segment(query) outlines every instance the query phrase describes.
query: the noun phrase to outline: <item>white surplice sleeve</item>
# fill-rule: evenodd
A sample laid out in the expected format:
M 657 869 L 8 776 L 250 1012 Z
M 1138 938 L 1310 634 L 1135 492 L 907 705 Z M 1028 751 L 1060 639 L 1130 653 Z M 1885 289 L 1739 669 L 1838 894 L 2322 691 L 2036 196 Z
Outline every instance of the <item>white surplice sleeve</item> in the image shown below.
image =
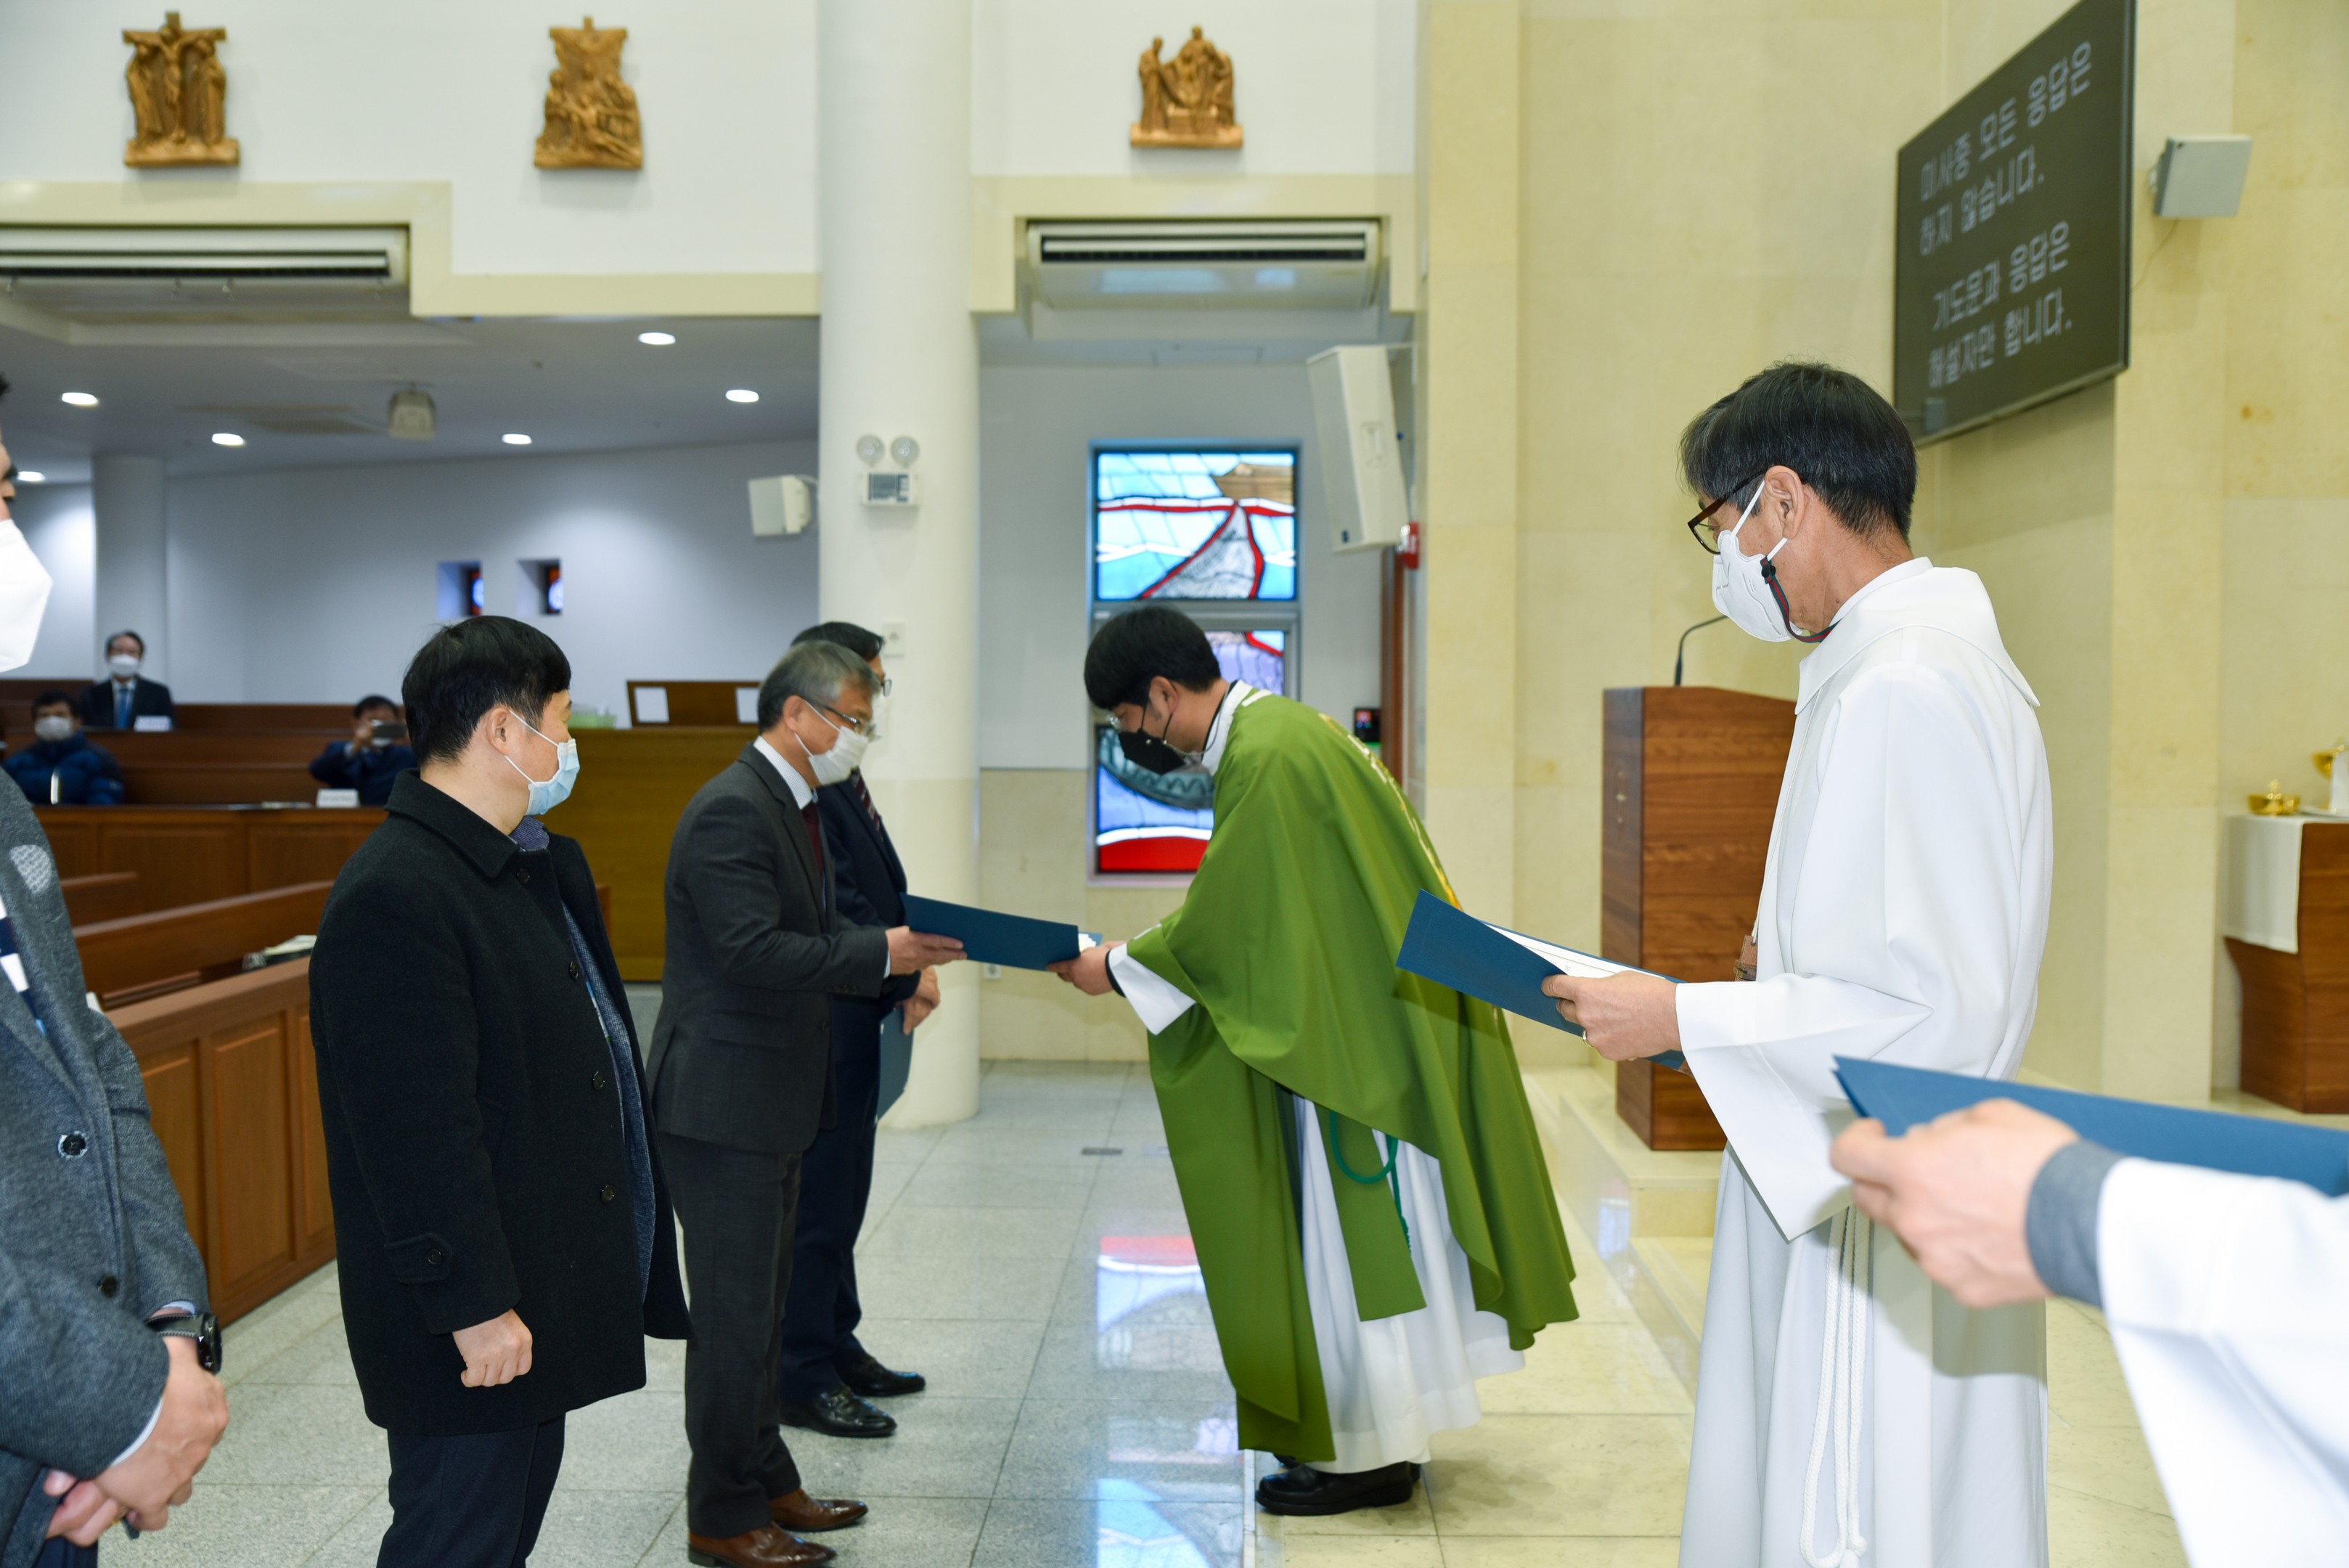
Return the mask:
M 1806 1231 L 1847 1202 L 1846 1185 L 1827 1163 L 1828 1142 L 1853 1116 L 1832 1068 L 1834 1056 L 1880 1057 L 1910 1065 L 1976 1075 L 1991 1072 L 2007 1044 L 2017 1055 L 2027 1030 L 2047 890 L 2044 851 L 2020 817 L 2044 765 L 2028 709 L 1958 671 L 1911 656 L 1862 669 L 1817 719 L 1826 728 L 1793 765 L 1816 768 L 1816 781 L 1790 780 L 1780 812 L 1811 802 L 1781 833 L 1759 925 L 1760 981 L 1682 985 L 1675 997 L 1682 1049 L 1745 1172 L 1785 1235 Z M 2017 744 L 2015 712 L 2033 728 L 2029 744 Z
M 2096 1230 L 2105 1316 L 2189 1560 L 2199 1568 L 2349 1563 L 2349 1199 L 2331 1199 L 2302 1185 L 2129 1158 L 2114 1167 L 2104 1186 Z
M 1127 954 L 1125 943 L 1120 941 L 1111 949 L 1107 961 L 1120 988 L 1150 1034 L 1161 1033 L 1195 1004 L 1194 999 Z

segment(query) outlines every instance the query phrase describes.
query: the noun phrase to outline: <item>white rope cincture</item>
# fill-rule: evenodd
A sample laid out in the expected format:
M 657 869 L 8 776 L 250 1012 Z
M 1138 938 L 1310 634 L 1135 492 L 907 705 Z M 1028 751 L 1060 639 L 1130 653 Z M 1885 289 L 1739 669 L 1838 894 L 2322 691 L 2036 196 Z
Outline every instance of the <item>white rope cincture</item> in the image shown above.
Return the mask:
M 1834 1222 L 1836 1260 L 1827 1282 L 1818 1398 L 1805 1488 L 1800 1546 L 1808 1568 L 1857 1568 L 1868 1545 L 1860 1529 L 1858 1483 L 1862 1425 L 1857 1406 L 1863 1397 L 1873 1282 L 1873 1223 L 1847 1207 Z M 1824 1556 L 1814 1551 L 1820 1479 L 1831 1440 L 1835 1456 L 1836 1542 Z

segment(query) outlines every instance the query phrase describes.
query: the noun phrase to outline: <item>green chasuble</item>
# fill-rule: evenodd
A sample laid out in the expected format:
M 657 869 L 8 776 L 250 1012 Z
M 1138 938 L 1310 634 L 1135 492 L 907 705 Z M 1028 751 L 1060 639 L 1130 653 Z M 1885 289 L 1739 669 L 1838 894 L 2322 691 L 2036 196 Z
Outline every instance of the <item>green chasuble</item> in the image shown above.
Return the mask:
M 1523 1350 L 1543 1325 L 1575 1318 L 1571 1263 L 1510 1039 L 1495 1008 L 1397 970 L 1393 961 L 1420 889 L 1456 901 L 1416 817 L 1382 765 L 1325 714 L 1277 695 L 1241 691 L 1227 701 L 1230 728 L 1215 777 L 1215 831 L 1183 906 L 1128 945 L 1126 953 L 1196 1002 L 1149 1042 L 1153 1076 L 1223 1356 L 1237 1395 L 1240 1445 L 1312 1459 L 1333 1459 L 1332 1435 L 1303 1272 L 1293 1162 L 1298 1146 L 1291 1095 L 1320 1107 L 1349 1267 L 1362 1320 L 1393 1316 L 1424 1305 L 1394 1196 L 1372 1177 L 1386 1163 L 1388 1137 L 1399 1137 L 1440 1162 L 1449 1222 L 1468 1265 L 1477 1307 L 1507 1322 L 1511 1346 Z

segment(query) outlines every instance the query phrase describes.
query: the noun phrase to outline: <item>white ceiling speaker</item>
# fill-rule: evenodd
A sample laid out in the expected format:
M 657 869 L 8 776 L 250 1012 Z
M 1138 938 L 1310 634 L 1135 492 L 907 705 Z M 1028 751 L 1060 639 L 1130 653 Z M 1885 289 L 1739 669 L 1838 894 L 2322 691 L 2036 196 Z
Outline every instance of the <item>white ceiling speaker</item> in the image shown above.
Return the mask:
M 406 389 L 390 394 L 387 419 L 387 434 L 393 439 L 407 441 L 432 441 L 437 435 L 437 410 L 432 399 L 421 389 Z
M 2167 219 L 2232 217 L 2237 214 L 2247 175 L 2252 140 L 2246 135 L 2169 138 L 2151 173 L 2156 216 Z
M 793 537 L 806 531 L 815 521 L 817 481 L 810 476 L 789 474 L 750 479 L 748 483 L 752 533 L 755 537 Z
M 1389 350 L 1383 346 L 1349 347 L 1330 349 L 1306 361 L 1334 551 L 1345 552 L 1399 545 L 1410 513 L 1397 426 Z

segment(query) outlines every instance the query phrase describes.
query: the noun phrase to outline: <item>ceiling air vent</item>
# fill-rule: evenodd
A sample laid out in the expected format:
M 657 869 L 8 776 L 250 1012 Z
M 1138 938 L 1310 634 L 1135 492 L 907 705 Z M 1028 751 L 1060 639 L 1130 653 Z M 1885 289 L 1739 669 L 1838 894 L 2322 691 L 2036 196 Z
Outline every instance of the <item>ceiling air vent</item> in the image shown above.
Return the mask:
M 340 318 L 388 312 L 404 317 L 408 269 L 407 232 L 395 228 L 227 228 L 136 227 L 65 228 L 0 225 L 0 298 L 71 321 L 88 323 Z
M 1138 311 L 1223 308 L 1296 310 L 1361 310 L 1375 304 L 1380 269 L 1380 224 L 1373 220 L 1238 222 L 1033 222 L 1027 229 L 1029 286 L 1035 302 L 1053 310 L 1096 309 Z

